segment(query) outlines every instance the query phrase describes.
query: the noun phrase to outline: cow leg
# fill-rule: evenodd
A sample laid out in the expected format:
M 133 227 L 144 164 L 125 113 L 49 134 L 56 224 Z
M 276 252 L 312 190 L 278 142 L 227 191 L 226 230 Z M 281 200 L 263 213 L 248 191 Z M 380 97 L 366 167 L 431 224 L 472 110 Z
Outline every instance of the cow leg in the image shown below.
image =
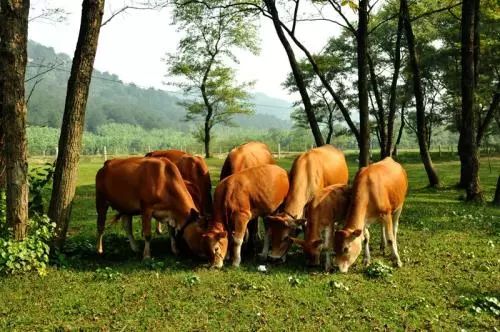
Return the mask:
M 392 214 L 388 213 L 383 217 L 385 226 L 385 233 L 388 243 L 388 244 L 391 248 L 392 254 L 392 259 L 395 265 L 399 267 L 402 266 L 397 249 L 397 245 L 395 241 L 394 235 Z
M 139 249 L 133 235 L 132 220 L 132 216 L 126 215 L 125 214 L 122 218 L 123 227 L 127 235 L 132 251 L 137 252 L 139 252 Z
M 368 228 L 368 226 L 365 226 L 364 231 L 364 253 L 363 264 L 364 266 L 368 266 L 370 263 L 371 262 L 371 258 L 369 246 L 370 234 Z
M 325 232 L 326 254 L 325 252 L 325 271 L 327 272 L 331 270 L 332 268 L 332 261 L 331 256 L 333 251 L 334 239 L 334 231 L 332 225 L 330 225 L 326 227 Z
M 101 197 L 103 196 L 98 193 L 96 193 L 96 208 L 98 216 L 97 217 L 97 250 L 98 254 L 102 254 L 103 252 L 103 235 L 105 227 L 107 211 L 109 206 L 108 203 Z
M 156 222 L 156 233 L 159 235 L 163 234 L 162 224 L 158 219 Z
M 239 267 L 241 260 L 241 249 L 243 241 L 249 220 L 249 217 L 240 213 L 238 213 L 233 216 L 234 229 L 233 236 L 233 242 L 232 246 L 233 250 L 232 255 L 232 266 Z
M 383 256 L 385 256 L 385 249 L 387 245 L 387 240 L 385 232 L 385 228 L 384 224 L 382 224 L 381 237 L 380 250 Z
M 258 236 L 258 218 L 256 218 L 249 221 L 248 226 L 249 239 L 248 244 L 248 251 L 252 257 L 256 254 L 257 250 Z
M 264 260 L 265 261 L 267 260 L 269 249 L 270 243 L 270 239 L 271 233 L 270 235 L 271 230 L 269 226 L 269 224 L 266 218 L 264 218 L 263 221 L 264 223 L 265 233 L 262 251 L 259 255 L 260 259 Z
M 394 211 L 392 221 L 393 219 L 393 237 L 394 237 L 392 245 L 393 257 L 393 259 L 397 267 L 402 267 L 402 263 L 399 256 L 397 242 L 397 235 L 399 223 L 399 219 L 402 211 L 402 208 L 397 209 L 399 210 Z
M 145 242 L 144 250 L 143 255 L 143 259 L 147 259 L 151 258 L 150 246 L 151 238 L 151 222 L 153 211 L 148 209 L 145 209 L 142 215 L 142 231 Z
M 177 246 L 176 240 L 175 239 L 175 235 L 176 231 L 174 227 L 170 226 L 168 226 L 169 234 L 170 238 L 171 250 L 173 254 L 178 255 L 179 255 L 180 252 Z

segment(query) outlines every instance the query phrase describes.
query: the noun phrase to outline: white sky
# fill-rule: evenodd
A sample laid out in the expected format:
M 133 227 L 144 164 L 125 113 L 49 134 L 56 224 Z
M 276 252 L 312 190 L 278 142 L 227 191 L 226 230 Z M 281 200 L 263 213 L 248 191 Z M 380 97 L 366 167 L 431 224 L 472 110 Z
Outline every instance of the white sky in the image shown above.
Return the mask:
M 165 85 L 166 64 L 162 60 L 167 52 L 175 52 L 180 36 L 172 24 L 168 8 L 161 11 L 145 10 L 131 10 L 116 17 L 101 29 L 95 65 L 96 70 L 109 72 L 118 75 L 124 82 L 132 82 L 141 87 L 151 87 L 172 91 L 173 87 Z M 262 17 L 260 34 L 261 42 L 261 53 L 257 56 L 244 52 L 237 52 L 240 63 L 234 66 L 238 71 L 238 81 L 255 81 L 254 91 L 291 101 L 298 98 L 288 95 L 281 85 L 290 69 L 286 54 L 269 19 Z M 31 21 L 29 27 L 29 38 L 44 45 L 52 47 L 58 52 L 73 55 L 78 35 L 81 11 L 81 0 L 32 0 L 32 16 L 44 8 L 64 8 L 69 14 L 64 23 L 54 23 L 41 20 Z M 297 27 L 297 36 L 312 52 L 319 51 L 326 43 L 329 37 L 339 33 L 339 29 L 335 24 L 324 22 L 300 22 Z M 125 0 L 106 0 L 104 19 L 123 6 Z M 300 50 L 296 50 L 297 57 L 304 57 Z

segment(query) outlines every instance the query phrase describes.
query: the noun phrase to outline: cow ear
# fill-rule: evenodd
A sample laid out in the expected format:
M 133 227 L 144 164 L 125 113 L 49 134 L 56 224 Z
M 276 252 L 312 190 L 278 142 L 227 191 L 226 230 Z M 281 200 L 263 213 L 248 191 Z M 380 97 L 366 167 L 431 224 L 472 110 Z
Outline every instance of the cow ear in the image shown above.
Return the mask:
M 294 237 L 289 237 L 290 240 L 294 243 L 303 247 L 305 243 L 306 242 L 302 239 L 301 239 Z
M 355 230 L 351 233 L 351 234 L 350 238 L 353 239 L 357 238 L 357 237 L 361 236 L 362 232 L 362 230 L 361 229 L 357 229 Z

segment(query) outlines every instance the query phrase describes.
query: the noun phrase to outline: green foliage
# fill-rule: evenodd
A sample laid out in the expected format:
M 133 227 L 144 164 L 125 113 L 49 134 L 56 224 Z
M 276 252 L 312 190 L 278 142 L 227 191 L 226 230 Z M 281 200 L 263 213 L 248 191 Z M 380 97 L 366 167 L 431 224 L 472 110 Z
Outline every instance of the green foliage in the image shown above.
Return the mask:
M 196 275 L 192 274 L 187 276 L 186 276 L 184 280 L 184 283 L 190 287 L 191 287 L 195 285 L 199 284 L 200 280 L 200 277 Z
M 458 303 L 459 307 L 468 309 L 472 312 L 478 314 L 484 312 L 489 313 L 497 317 L 500 317 L 500 302 L 497 297 L 491 296 L 481 296 L 473 298 L 465 296 L 460 296 Z
M 379 261 L 376 261 L 370 265 L 364 270 L 364 274 L 369 278 L 387 278 L 392 276 L 393 268 Z
M 0 238 L 0 274 L 17 274 L 32 271 L 37 271 L 39 275 L 45 275 L 48 262 L 49 262 L 49 253 L 50 249 L 49 244 L 52 237 L 55 226 L 46 216 L 36 214 L 29 220 L 28 227 L 28 236 L 22 241 L 16 241 L 7 237 Z
M 116 280 L 122 278 L 122 274 L 120 272 L 116 271 L 110 267 L 106 267 L 104 268 L 99 268 L 95 271 L 94 278 L 95 280 L 102 281 L 111 281 Z
M 28 206 L 30 215 L 37 214 L 42 215 L 44 212 L 44 200 L 43 191 L 45 187 L 52 179 L 54 174 L 55 168 L 55 164 L 47 163 L 42 166 L 35 167 L 30 169 L 28 173 L 29 191 L 29 201 Z

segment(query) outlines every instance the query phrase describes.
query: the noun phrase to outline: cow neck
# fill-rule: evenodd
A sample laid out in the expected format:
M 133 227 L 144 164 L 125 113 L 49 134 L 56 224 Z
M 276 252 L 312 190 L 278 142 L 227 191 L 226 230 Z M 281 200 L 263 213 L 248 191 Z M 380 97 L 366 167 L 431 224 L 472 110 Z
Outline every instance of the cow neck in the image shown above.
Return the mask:
M 305 185 L 298 185 L 300 186 L 294 185 L 290 190 L 291 195 L 287 196 L 284 209 L 288 214 L 294 216 L 294 218 L 301 218 L 303 215 L 304 208 L 308 201 L 307 193 L 307 189 Z
M 349 210 L 344 229 L 353 229 L 351 230 L 359 229 L 363 230 L 366 222 L 366 217 L 368 205 L 368 199 L 366 194 L 358 194 L 354 195 L 353 194 L 352 203 Z

